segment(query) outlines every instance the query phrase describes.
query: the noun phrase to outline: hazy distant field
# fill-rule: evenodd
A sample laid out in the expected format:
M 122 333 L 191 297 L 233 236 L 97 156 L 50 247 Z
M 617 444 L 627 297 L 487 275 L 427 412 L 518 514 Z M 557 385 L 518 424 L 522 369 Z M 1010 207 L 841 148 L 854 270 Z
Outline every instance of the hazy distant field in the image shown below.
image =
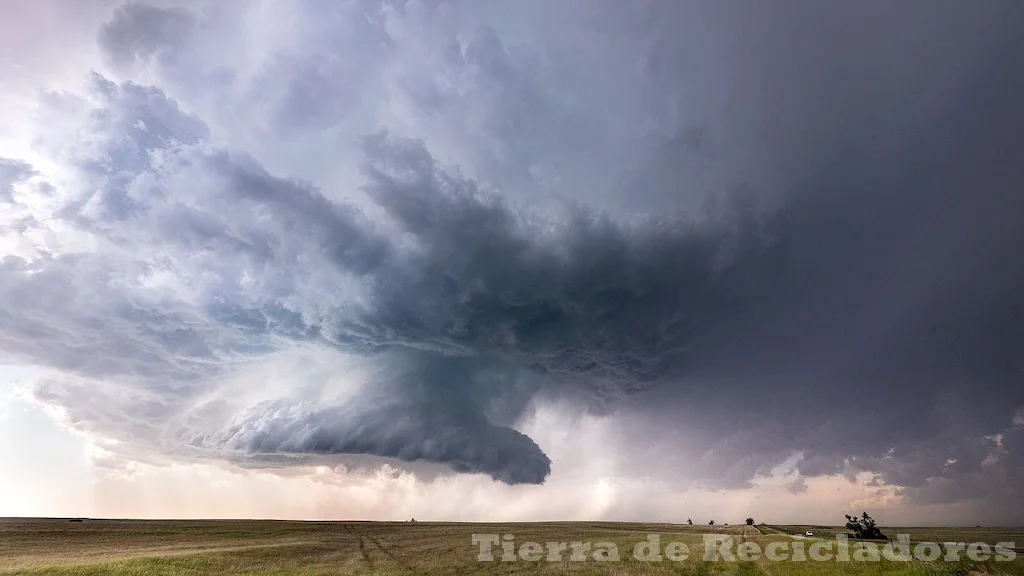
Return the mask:
M 984 542 L 992 545 L 1002 542 L 1016 542 L 1016 549 L 1024 549 L 1024 528 L 972 527 L 886 527 L 883 531 L 888 537 L 895 538 L 897 534 L 911 534 L 913 541 L 943 541 Z M 832 538 L 837 533 L 844 533 L 849 532 L 841 527 L 820 526 L 812 525 L 785 525 L 780 527 L 801 533 L 811 531 L 817 536 Z
M 777 533 L 761 535 L 757 529 L 740 526 L 688 526 L 653 524 L 589 523 L 472 524 L 432 523 L 322 523 L 223 521 L 134 521 L 0 520 L 0 574 L 118 575 L 279 574 L 562 574 L 767 574 L 771 575 L 862 574 L 969 574 L 971 570 L 997 574 L 1024 574 L 1024 560 L 984 565 L 915 562 L 905 563 L 772 562 L 764 558 L 750 562 L 703 562 L 703 532 L 735 534 L 736 540 L 753 542 L 764 548 L 769 542 L 782 541 L 792 545 L 794 538 Z M 609 541 L 618 545 L 621 562 L 569 562 L 568 555 L 560 562 L 499 561 L 487 562 L 477 562 L 478 547 L 470 541 L 473 533 L 514 534 L 517 547 L 524 542 Z M 664 561 L 649 563 L 633 560 L 632 549 L 650 533 L 662 534 L 662 546 L 675 540 L 690 546 L 690 559 L 680 562 Z M 929 530 L 951 540 L 982 541 L 986 539 L 968 529 Z

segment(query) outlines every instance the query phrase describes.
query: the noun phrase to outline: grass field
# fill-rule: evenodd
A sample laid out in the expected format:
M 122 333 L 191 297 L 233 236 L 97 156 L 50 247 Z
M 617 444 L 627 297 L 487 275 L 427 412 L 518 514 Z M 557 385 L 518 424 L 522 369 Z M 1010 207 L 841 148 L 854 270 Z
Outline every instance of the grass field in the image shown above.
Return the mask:
M 1000 542 L 1015 542 L 1017 550 L 1024 548 L 1024 528 L 972 527 L 939 528 L 935 527 L 886 527 L 883 531 L 888 537 L 895 538 L 897 534 L 910 534 L 914 542 L 929 541 L 938 541 L 983 542 L 994 545 Z M 850 532 L 844 528 L 836 526 L 804 525 L 784 525 L 779 527 L 800 533 L 811 531 L 816 535 L 825 538 L 832 538 L 837 534 Z
M 911 575 L 1024 574 L 1024 559 L 998 563 L 896 562 L 816 562 L 772 561 L 764 557 L 746 562 L 703 561 L 704 534 L 731 534 L 737 542 L 752 542 L 764 549 L 771 541 L 793 546 L 797 539 L 775 532 L 763 534 L 757 528 L 742 526 L 688 526 L 657 524 L 601 523 L 534 523 L 510 524 L 297 522 L 247 521 L 145 521 L 89 520 L 76 524 L 67 520 L 15 519 L 0 521 L 0 574 L 77 575 L 321 574 L 449 574 L 472 575 L 505 574 L 764 574 L 768 575 L 877 574 Z M 571 561 L 568 550 L 561 561 L 529 561 L 501 562 L 501 546 L 495 546 L 495 562 L 478 562 L 479 546 L 472 543 L 471 534 L 512 534 L 517 547 L 526 542 L 611 542 L 618 546 L 620 562 Z M 633 558 L 633 546 L 652 533 L 661 534 L 662 548 L 671 542 L 682 542 L 690 548 L 690 558 L 683 561 L 644 562 Z M 961 541 L 983 541 L 995 532 L 971 534 L 978 529 L 930 529 L 935 535 Z M 803 539 L 803 546 L 816 540 Z

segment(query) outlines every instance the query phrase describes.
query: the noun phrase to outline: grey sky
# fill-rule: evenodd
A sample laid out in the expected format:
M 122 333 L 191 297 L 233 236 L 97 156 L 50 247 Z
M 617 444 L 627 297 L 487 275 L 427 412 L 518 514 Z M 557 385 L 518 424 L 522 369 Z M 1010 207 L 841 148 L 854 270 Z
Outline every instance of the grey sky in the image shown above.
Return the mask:
M 927 514 L 944 505 L 969 522 L 1023 522 L 1024 331 L 1021 200 L 1024 71 L 1015 62 L 1024 49 L 1024 6 L 1012 1 L 962 2 L 549 2 L 50 2 L 6 4 L 23 42 L 3 44 L 6 110 L 0 118 L 0 361 L 46 369 L 27 388 L 35 402 L 59 408 L 66 426 L 104 447 L 103 467 L 184 464 L 300 475 L 311 466 L 399 467 L 429 490 L 452 475 L 479 475 L 495 487 L 543 484 L 539 498 L 555 499 L 574 484 L 613 478 L 636 488 L 602 513 L 611 517 L 650 486 L 745 493 L 777 478 L 779 491 L 812 506 L 818 481 L 851 483 L 885 506 Z M 580 418 L 598 421 L 615 464 L 571 460 L 552 438 L 572 434 Z

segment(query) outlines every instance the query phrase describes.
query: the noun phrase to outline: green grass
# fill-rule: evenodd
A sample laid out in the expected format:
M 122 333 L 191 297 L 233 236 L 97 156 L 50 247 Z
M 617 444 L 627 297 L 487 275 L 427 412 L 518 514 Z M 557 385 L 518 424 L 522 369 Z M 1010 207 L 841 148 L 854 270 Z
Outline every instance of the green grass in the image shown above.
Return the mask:
M 280 574 L 316 575 L 337 574 L 441 574 L 464 575 L 516 574 L 618 574 L 627 575 L 692 574 L 826 575 L 830 574 L 965 575 L 971 573 L 1024 574 L 1024 560 L 975 566 L 971 563 L 902 563 L 774 562 L 764 558 L 748 562 L 703 562 L 703 533 L 731 534 L 737 542 L 756 542 L 762 549 L 770 542 L 794 543 L 790 536 L 743 526 L 688 526 L 657 524 L 599 523 L 534 523 L 512 524 L 291 522 L 238 521 L 135 521 L 89 520 L 78 524 L 62 520 L 0 520 L 0 574 L 64 575 L 69 576 L 115 574 L 121 575 Z M 570 562 L 568 551 L 562 561 L 510 562 L 493 561 L 477 562 L 478 547 L 470 541 L 472 533 L 514 534 L 517 546 L 525 542 L 613 542 L 618 546 L 621 562 Z M 691 557 L 684 561 L 643 562 L 633 559 L 632 550 L 649 533 L 661 534 L 663 546 L 675 540 L 689 545 Z M 970 530 L 945 529 L 951 540 L 985 541 Z

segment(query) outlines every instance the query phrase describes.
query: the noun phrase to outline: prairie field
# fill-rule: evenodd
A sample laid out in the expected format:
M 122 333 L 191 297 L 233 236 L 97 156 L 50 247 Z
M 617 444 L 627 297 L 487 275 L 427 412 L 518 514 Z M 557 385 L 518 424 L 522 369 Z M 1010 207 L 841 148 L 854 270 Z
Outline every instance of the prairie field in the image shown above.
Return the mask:
M 999 527 L 886 527 L 883 531 L 888 537 L 895 538 L 897 534 L 911 534 L 913 542 L 982 542 L 993 545 L 1003 542 L 1015 542 L 1017 550 L 1024 548 L 1024 527 L 1011 528 Z M 824 538 L 834 538 L 835 535 L 848 532 L 843 527 L 835 526 L 807 525 L 783 525 L 778 528 L 799 533 L 811 531 L 817 536 Z
M 635 575 L 684 574 L 744 574 L 787 575 L 849 574 L 940 575 L 1024 574 L 1024 555 L 1010 562 L 962 560 L 958 562 L 893 561 L 859 562 L 773 560 L 764 556 L 745 561 L 705 560 L 705 535 L 730 535 L 734 547 L 748 544 L 764 551 L 773 542 L 782 547 L 806 546 L 829 539 L 796 538 L 777 531 L 750 526 L 705 526 L 592 522 L 479 524 L 473 523 L 301 522 L 265 521 L 174 521 L 11 519 L 0 521 L 0 574 L 51 575 L 116 575 L 287 574 L 312 575 L 345 574 L 442 574 L 465 575 L 516 574 L 606 574 Z M 953 541 L 1007 541 L 1021 534 L 1020 530 L 931 528 L 916 530 Z M 646 541 L 649 534 L 659 534 L 659 553 L 674 541 L 688 546 L 689 558 L 645 561 L 634 558 L 634 545 Z M 493 545 L 493 561 L 479 561 L 481 546 L 473 542 L 473 535 L 511 536 L 517 556 L 514 561 L 502 561 L 502 543 Z M 607 552 L 609 543 L 617 549 L 619 560 L 599 561 L 581 551 L 581 559 L 572 560 L 573 548 L 559 551 L 554 543 L 588 542 Z M 524 542 L 544 547 L 544 559 L 533 561 L 521 557 Z

